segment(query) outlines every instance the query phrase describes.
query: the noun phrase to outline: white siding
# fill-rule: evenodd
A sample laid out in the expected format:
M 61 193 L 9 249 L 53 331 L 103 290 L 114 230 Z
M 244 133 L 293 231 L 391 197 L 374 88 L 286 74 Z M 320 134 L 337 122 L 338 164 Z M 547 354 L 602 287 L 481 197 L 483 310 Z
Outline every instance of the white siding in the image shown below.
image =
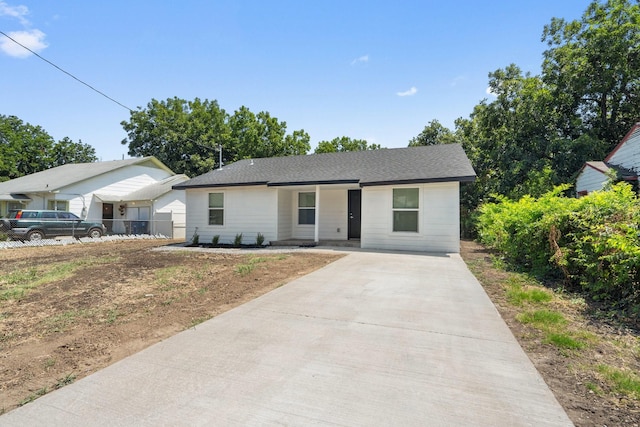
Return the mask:
M 233 243 L 236 234 L 243 233 L 243 243 L 255 243 L 257 233 L 262 233 L 265 237 L 265 243 L 276 240 L 277 234 L 276 220 L 278 204 L 277 189 L 257 186 L 253 187 L 236 187 L 197 189 L 186 189 L 187 210 L 186 221 L 186 239 L 191 240 L 196 228 L 200 243 L 210 243 L 214 235 L 220 235 L 220 243 Z M 220 192 L 224 194 L 224 224 L 220 226 L 208 225 L 208 193 Z
M 621 166 L 635 171 L 640 173 L 640 128 L 637 128 L 632 134 L 617 150 L 609 159 L 608 162 L 612 164 Z
M 170 213 L 169 221 L 173 223 L 172 237 L 176 239 L 184 239 L 185 237 L 186 216 L 185 199 L 185 191 L 181 190 L 172 190 L 164 195 L 154 202 L 154 220 L 159 221 L 166 221 L 166 215 L 161 215 L 163 214 Z M 166 226 L 167 225 L 160 222 L 155 225 L 165 230 Z M 156 216 L 156 214 L 162 214 L 160 215 Z
M 286 240 L 292 238 L 292 231 L 293 217 L 291 208 L 292 200 L 292 191 L 289 190 L 277 189 L 278 205 L 278 219 L 277 240 Z
M 131 165 L 113 171 L 66 187 L 54 196 L 56 200 L 70 200 L 69 210 L 80 216 L 82 209 L 84 196 L 84 203 L 87 209 L 87 219 L 98 221 L 102 219 L 102 202 L 93 196 L 93 193 L 113 195 L 125 195 L 171 176 L 167 171 L 157 168 L 138 165 Z M 47 202 L 40 199 L 32 203 L 34 209 L 46 209 Z M 53 194 L 45 197 L 48 200 L 54 200 Z
M 319 213 L 320 221 L 319 233 L 320 239 L 343 240 L 347 240 L 347 231 L 348 225 L 347 214 L 347 190 L 320 190 L 320 209 Z
M 298 194 L 301 192 L 315 192 L 315 186 L 299 191 L 292 191 L 292 199 L 291 203 L 290 208 L 292 215 L 292 237 L 296 239 L 309 239 L 313 240 L 315 236 L 315 225 L 311 224 L 298 224 Z M 322 196 L 320 202 L 322 205 Z
M 362 226 L 361 247 L 375 249 L 406 250 L 458 253 L 460 228 L 459 217 L 459 182 L 412 185 L 366 187 L 362 188 Z M 392 196 L 393 188 L 419 188 L 419 224 L 417 233 L 403 232 L 393 232 Z
M 585 191 L 589 192 L 601 190 L 607 181 L 607 177 L 604 173 L 588 165 L 584 167 L 584 168 L 577 178 L 576 183 L 576 193 L 581 193 L 579 192 Z

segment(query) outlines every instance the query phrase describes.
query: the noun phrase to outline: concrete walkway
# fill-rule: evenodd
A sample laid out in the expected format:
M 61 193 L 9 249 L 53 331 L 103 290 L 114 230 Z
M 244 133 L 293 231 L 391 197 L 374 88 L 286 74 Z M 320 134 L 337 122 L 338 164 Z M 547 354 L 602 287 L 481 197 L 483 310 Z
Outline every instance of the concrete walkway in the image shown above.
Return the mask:
M 75 383 L 0 417 L 1 426 L 197 426 L 257 426 L 268 425 L 291 426 L 325 425 L 346 426 L 567 426 L 572 424 L 483 291 L 458 255 L 378 253 L 357 251 L 332 264 L 187 331 L 181 333 Z

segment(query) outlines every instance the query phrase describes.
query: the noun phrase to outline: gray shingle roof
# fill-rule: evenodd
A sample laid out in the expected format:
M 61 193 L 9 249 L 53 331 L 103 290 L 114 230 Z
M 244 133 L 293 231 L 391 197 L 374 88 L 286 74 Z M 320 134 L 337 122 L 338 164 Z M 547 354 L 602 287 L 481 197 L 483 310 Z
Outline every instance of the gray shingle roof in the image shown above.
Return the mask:
M 460 144 L 446 144 L 429 146 L 320 154 L 242 160 L 191 179 L 175 186 L 176 189 L 231 186 L 258 185 L 266 185 L 270 186 L 357 183 L 362 186 L 408 183 L 419 183 L 453 181 L 465 182 L 474 180 L 476 176 L 472 166 Z
M 151 162 L 157 167 L 164 169 L 170 173 L 174 173 L 154 157 L 145 157 L 143 158 L 134 158 L 122 160 L 88 163 L 72 164 L 68 164 L 46 170 L 0 183 L 0 194 L 7 194 L 43 192 L 55 191 L 84 180 L 110 172 L 126 166 Z

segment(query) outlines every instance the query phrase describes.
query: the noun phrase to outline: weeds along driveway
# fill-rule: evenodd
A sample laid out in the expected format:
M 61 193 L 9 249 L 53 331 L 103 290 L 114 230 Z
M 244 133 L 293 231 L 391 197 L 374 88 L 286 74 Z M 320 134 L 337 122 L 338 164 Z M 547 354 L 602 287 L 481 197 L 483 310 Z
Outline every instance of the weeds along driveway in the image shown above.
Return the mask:
M 0 417 L 0 425 L 310 425 L 452 425 L 569 426 L 571 422 L 512 335 L 482 289 L 458 255 L 408 254 L 354 251 L 338 261 L 119 362 L 99 372 Z

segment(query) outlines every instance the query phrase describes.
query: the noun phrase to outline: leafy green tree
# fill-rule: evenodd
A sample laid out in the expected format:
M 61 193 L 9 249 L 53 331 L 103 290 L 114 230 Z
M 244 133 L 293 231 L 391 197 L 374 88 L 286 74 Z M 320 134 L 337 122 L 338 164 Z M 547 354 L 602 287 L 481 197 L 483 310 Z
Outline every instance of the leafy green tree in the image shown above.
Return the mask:
M 121 144 L 129 146 L 129 155 L 139 157 L 153 155 L 174 171 L 192 176 L 200 175 L 215 168 L 218 160 L 216 151 L 219 144 L 226 146 L 230 139 L 231 132 L 227 122 L 227 113 L 219 107 L 217 101 L 202 101 L 198 98 L 188 101 L 176 97 L 161 101 L 152 99 L 145 109 L 139 109 L 131 112 L 129 121 L 122 121 L 121 125 L 128 134 L 128 139 L 124 139 Z M 223 163 L 231 160 L 230 153 L 224 153 Z
M 306 154 L 310 147 L 308 134 L 302 130 L 294 131 L 293 135 L 286 135 L 286 122 L 280 121 L 266 112 L 253 113 L 247 107 L 243 106 L 229 118 L 229 124 L 231 131 L 231 144 L 236 159 L 273 157 Z
M 421 133 L 417 136 L 411 139 L 408 146 L 421 146 L 452 143 L 457 142 L 455 134 L 449 129 L 441 124 L 438 120 L 434 119 L 425 126 Z
M 309 136 L 302 130 L 295 131 L 290 135 L 286 135 L 286 122 L 282 122 L 265 111 L 255 114 L 243 106 L 231 116 L 214 101 L 196 99 L 189 101 L 174 97 L 162 102 L 154 99 L 148 103 L 146 108 L 131 112 L 130 120 L 121 122 L 129 137 L 121 142 L 129 145 L 129 155 L 134 156 L 155 156 L 175 172 L 196 176 L 207 172 L 219 166 L 219 147 L 222 147 L 224 165 L 240 159 L 304 154 L 310 149 Z
M 0 181 L 5 181 L 44 170 L 52 166 L 52 150 L 55 140 L 41 127 L 25 123 L 17 117 L 0 115 Z
M 605 152 L 613 148 L 640 117 L 640 4 L 627 0 L 608 0 L 604 2 L 592 1 L 580 19 L 568 22 L 560 18 L 554 18 L 544 28 L 542 39 L 550 47 L 544 54 L 542 78 L 551 88 L 555 101 L 555 108 L 562 113 L 557 128 L 565 137 L 576 138 L 585 133 L 589 133 L 605 144 Z
M 56 143 L 52 137 L 41 127 L 25 123 L 17 117 L 0 115 L 0 182 L 31 174 L 68 163 L 92 162 L 97 160 L 94 148 L 80 141 L 76 143 L 66 137 Z
M 498 194 L 513 198 L 519 198 L 526 194 L 537 196 L 551 190 L 555 185 L 571 181 L 585 160 L 603 158 L 606 153 L 598 140 L 585 133 L 572 139 L 564 135 L 556 127 L 562 113 L 556 108 L 553 90 L 540 77 L 522 73 L 518 66 L 512 65 L 489 74 L 489 87 L 496 97 L 493 102 L 484 101 L 475 107 L 469 119 L 457 119 L 456 124 L 456 136 L 462 143 L 478 175 L 475 184 L 463 188 L 463 201 L 468 208 L 473 208 L 493 194 Z
M 323 153 L 340 152 L 355 151 L 375 150 L 383 148 L 378 144 L 369 144 L 366 140 L 360 139 L 351 139 L 353 138 L 342 136 L 344 137 L 337 137 L 330 141 L 320 141 L 315 149 L 315 153 Z
M 77 143 L 72 141 L 69 137 L 65 137 L 56 143 L 52 148 L 53 166 L 58 166 L 70 163 L 89 163 L 98 161 L 94 148 L 88 144 L 84 143 L 80 140 Z

